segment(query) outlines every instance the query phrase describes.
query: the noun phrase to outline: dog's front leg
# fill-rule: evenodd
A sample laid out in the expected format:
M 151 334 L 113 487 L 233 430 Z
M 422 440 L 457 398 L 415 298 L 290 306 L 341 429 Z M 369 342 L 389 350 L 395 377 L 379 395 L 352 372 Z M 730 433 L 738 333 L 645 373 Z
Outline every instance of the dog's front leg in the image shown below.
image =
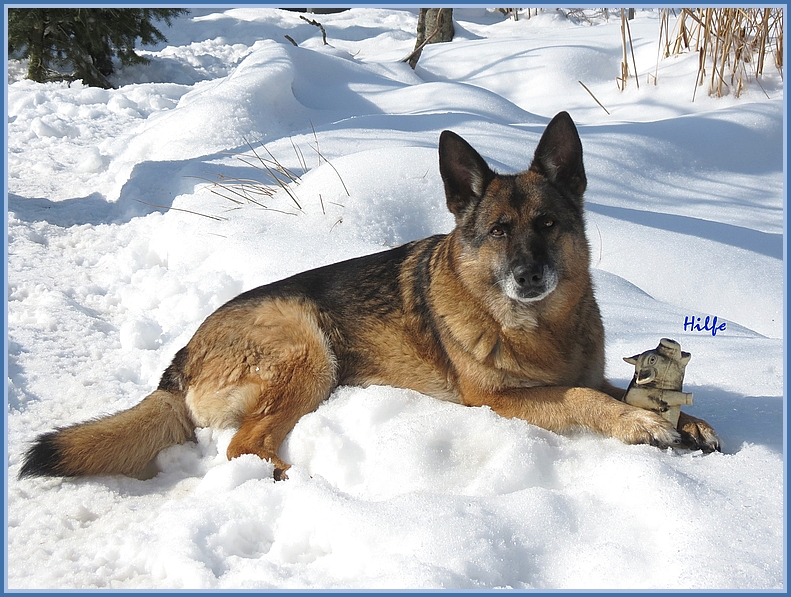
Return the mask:
M 711 425 L 704 420 L 698 418 L 681 411 L 678 423 L 678 429 L 680 429 L 685 442 L 691 449 L 699 449 L 706 453 L 717 451 L 721 451 L 721 441 L 717 434 Z
M 579 428 L 586 428 L 603 435 L 616 438 L 628 444 L 649 444 L 664 448 L 681 444 L 681 435 L 671 424 L 658 414 L 623 403 L 599 391 L 581 387 L 535 387 L 531 388 L 512 388 L 496 391 L 468 390 L 462 394 L 464 404 L 470 406 L 488 406 L 503 417 L 519 418 L 545 429 L 560 433 Z
M 721 441 L 717 434 L 711 425 L 704 420 L 698 418 L 681 411 L 678 422 L 677 428 L 681 434 L 684 445 L 692 450 L 699 449 L 706 453 L 717 451 L 721 451 Z M 600 388 L 602 391 L 618 400 L 623 401 L 627 391 L 611 384 L 605 380 Z

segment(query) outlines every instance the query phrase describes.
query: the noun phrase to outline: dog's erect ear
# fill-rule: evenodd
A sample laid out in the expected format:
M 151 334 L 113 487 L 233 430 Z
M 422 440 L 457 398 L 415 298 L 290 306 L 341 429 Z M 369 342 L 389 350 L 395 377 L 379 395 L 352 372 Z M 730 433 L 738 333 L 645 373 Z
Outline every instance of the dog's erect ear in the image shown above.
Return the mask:
M 568 112 L 560 112 L 548 124 L 536 149 L 530 170 L 541 174 L 581 203 L 582 197 L 587 184 L 583 163 L 582 145 L 576 128 Z
M 457 217 L 461 216 L 469 205 L 481 199 L 494 174 L 483 159 L 473 147 L 459 136 L 451 131 L 446 130 L 441 133 L 439 143 L 439 152 L 440 172 L 444 185 L 448 209 Z

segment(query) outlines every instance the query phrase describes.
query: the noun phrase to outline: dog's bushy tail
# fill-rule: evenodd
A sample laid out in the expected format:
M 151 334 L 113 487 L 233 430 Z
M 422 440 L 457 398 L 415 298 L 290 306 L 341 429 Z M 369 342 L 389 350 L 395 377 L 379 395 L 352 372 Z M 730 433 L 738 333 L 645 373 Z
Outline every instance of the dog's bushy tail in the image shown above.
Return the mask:
M 116 414 L 48 432 L 39 436 L 26 453 L 19 477 L 44 476 L 81 476 L 107 474 L 122 474 L 135 477 L 143 475 L 148 465 L 161 450 L 172 445 L 183 443 L 194 436 L 194 425 L 183 395 L 172 393 L 161 389 L 155 391 L 134 407 Z

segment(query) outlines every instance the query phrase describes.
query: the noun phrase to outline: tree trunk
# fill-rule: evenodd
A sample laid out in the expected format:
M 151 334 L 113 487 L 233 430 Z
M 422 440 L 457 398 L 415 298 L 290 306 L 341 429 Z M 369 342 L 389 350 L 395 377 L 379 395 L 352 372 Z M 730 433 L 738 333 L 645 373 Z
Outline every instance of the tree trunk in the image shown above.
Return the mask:
M 452 15 L 453 8 L 431 8 L 422 10 L 426 10 L 423 34 L 424 38 L 431 35 L 438 29 L 436 35 L 426 43 L 439 43 L 452 41 L 454 34 L 454 29 Z
M 454 35 L 454 31 L 452 15 L 453 8 L 421 8 L 419 13 L 417 29 L 417 36 L 415 50 L 408 59 L 410 66 L 414 69 L 422 52 L 423 47 L 430 43 L 448 42 L 452 40 Z
M 48 11 L 45 9 L 39 9 L 40 17 L 31 32 L 28 39 L 29 43 L 29 61 L 27 78 L 36 82 L 43 83 L 46 79 L 46 69 L 44 57 L 44 49 L 45 31 L 48 19 Z

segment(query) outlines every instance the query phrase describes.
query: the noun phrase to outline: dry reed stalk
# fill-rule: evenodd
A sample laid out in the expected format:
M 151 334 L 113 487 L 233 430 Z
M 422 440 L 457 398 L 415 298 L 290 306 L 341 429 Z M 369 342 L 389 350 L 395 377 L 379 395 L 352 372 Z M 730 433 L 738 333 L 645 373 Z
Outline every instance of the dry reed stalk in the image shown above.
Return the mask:
M 660 59 L 663 55 L 662 53 L 663 43 L 663 36 L 664 34 L 664 56 L 669 56 L 669 18 L 670 10 L 666 9 L 660 9 L 660 29 L 658 37 L 659 41 L 657 52 L 657 58 L 655 70 L 653 75 L 654 81 L 654 85 L 656 85 L 658 81 L 658 64 Z M 652 76 L 649 72 L 648 77 Z
M 628 46 L 631 50 L 632 60 L 637 87 L 639 90 L 639 78 L 638 78 L 631 33 L 626 10 L 621 8 L 621 26 L 622 48 L 623 55 L 621 65 L 621 76 L 616 79 L 620 90 L 622 91 L 626 88 L 626 84 L 629 76 L 628 55 L 627 42 L 628 40 Z
M 622 60 L 620 65 L 621 69 L 620 77 L 616 80 L 619 84 L 619 88 L 622 92 L 625 88 L 628 75 L 627 48 L 626 43 L 626 18 L 625 11 L 622 7 L 621 12 L 621 28 L 622 50 Z
M 578 82 L 591 96 L 598 105 L 609 115 L 610 113 L 606 108 L 595 96 L 592 92 L 582 81 L 578 81 Z
M 626 22 L 626 27 L 627 31 L 629 44 L 635 76 L 635 80 L 637 88 L 639 89 L 639 78 L 637 72 L 636 61 L 635 57 L 633 44 L 629 22 L 628 18 Z
M 677 18 L 672 43 L 666 37 L 663 51 L 662 30 L 666 36 L 669 28 L 669 12 L 664 8 L 660 20 L 659 55 L 666 57 L 694 49 L 699 55 L 699 64 L 693 101 L 698 87 L 708 81 L 708 94 L 720 97 L 732 93 L 738 98 L 752 80 L 759 84 L 769 52 L 774 56 L 774 62 L 782 77 L 783 55 L 783 8 L 683 8 Z

